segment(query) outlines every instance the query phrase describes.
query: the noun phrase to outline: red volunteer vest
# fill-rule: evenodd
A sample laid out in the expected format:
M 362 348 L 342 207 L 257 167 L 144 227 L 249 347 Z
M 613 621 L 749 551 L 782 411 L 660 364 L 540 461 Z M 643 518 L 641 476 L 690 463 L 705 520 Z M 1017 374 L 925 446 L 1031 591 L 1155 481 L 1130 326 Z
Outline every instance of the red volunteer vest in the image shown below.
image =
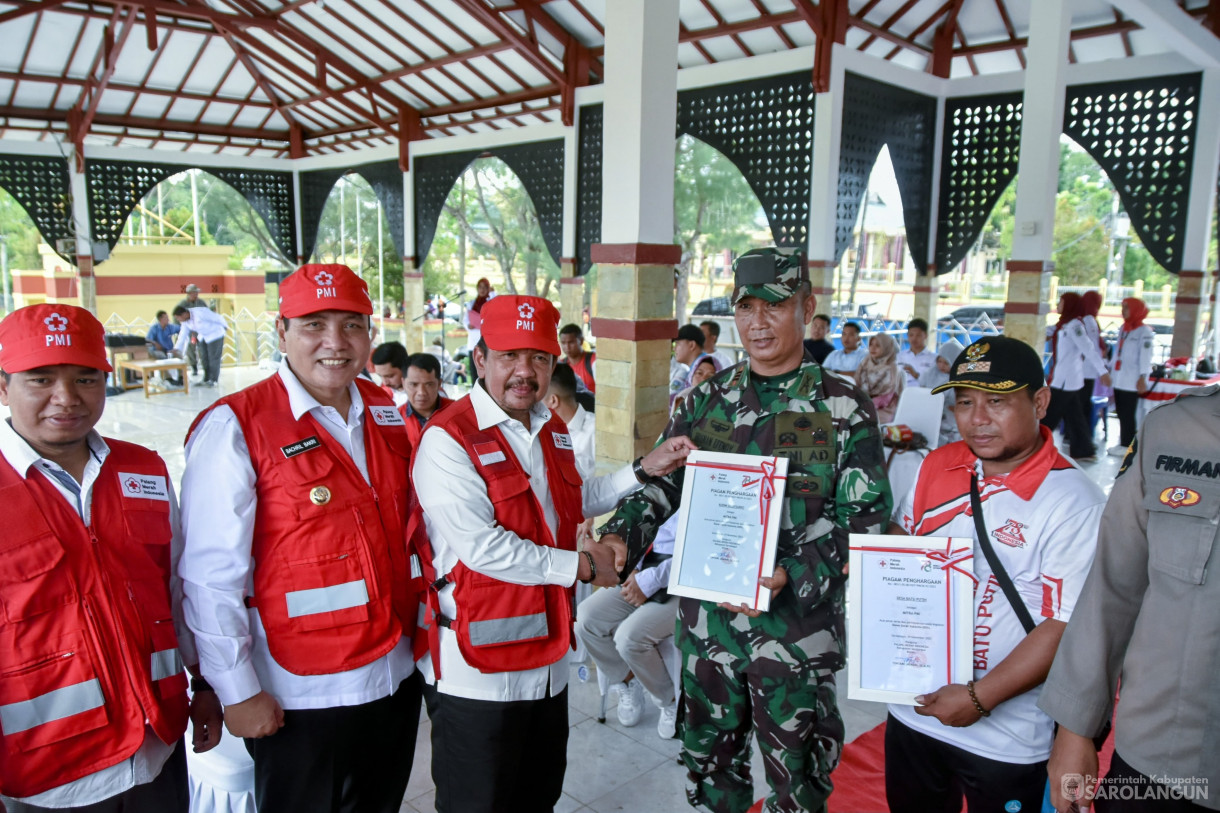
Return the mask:
M 404 419 L 412 452 L 418 449 L 426 424 L 421 425 L 417 418 L 407 413 L 408 404 L 403 404 L 398 408 Z M 440 411 L 454 402 L 450 399 L 440 396 L 438 405 L 429 420 L 434 419 Z
M 440 620 L 454 631 L 465 660 L 484 674 L 532 669 L 556 663 L 572 644 L 574 588 L 554 585 L 516 585 L 475 572 L 461 562 L 440 581 L 433 569 L 433 555 L 420 516 L 413 517 L 413 542 L 427 581 L 439 590 L 447 582 L 453 582 L 457 618 Z M 540 434 L 550 494 L 558 519 L 558 540 L 553 538 L 527 476 L 497 426 L 480 432 L 471 402 L 467 397 L 428 423 L 444 430 L 465 448 L 487 488 L 498 525 L 535 544 L 575 551 L 577 525 L 583 520 L 581 483 L 565 424 L 554 414 Z M 435 673 L 440 676 L 439 642 L 435 623 L 429 624 L 429 641 Z M 430 621 L 441 618 L 436 590 L 428 590 Z M 568 437 L 566 446 L 558 445 L 556 438 Z
M 593 373 L 593 364 L 596 359 L 595 353 L 591 352 L 586 352 L 582 357 L 580 362 L 573 364 L 569 361 L 575 375 L 582 381 L 589 392 L 595 393 L 596 389 L 595 381 Z
M 277 374 L 215 403 L 229 405 L 240 423 L 257 479 L 257 504 L 253 537 L 254 593 L 246 602 L 259 610 L 272 656 L 285 669 L 296 675 L 336 674 L 365 665 L 388 653 L 415 626 L 417 586 L 408 579 L 404 528 L 407 512 L 409 447 L 401 415 L 380 388 L 360 378 L 356 382 L 365 404 L 364 439 L 368 473 L 374 488 L 367 484 L 348 454 L 310 414 L 294 421 L 286 388 Z M 191 426 L 192 433 L 206 411 Z
M 0 503 L 6 515 L 0 541 L 0 603 L 0 652 L 4 653 L 0 679 L 0 794 L 26 798 L 94 773 L 131 757 L 144 741 L 146 719 L 158 737 L 170 745 L 184 736 L 187 720 L 187 684 L 173 623 L 169 588 L 171 531 L 167 467 L 155 453 L 133 444 L 107 439 L 110 450 L 93 489 L 89 527 L 43 474 L 31 472 L 27 480 L 0 460 Z

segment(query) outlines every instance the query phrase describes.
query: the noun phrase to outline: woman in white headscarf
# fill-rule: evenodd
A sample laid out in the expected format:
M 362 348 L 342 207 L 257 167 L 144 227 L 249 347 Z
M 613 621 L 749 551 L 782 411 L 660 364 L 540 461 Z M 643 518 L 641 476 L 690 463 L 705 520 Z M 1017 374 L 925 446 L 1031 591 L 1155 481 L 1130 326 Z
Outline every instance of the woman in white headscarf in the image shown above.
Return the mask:
M 898 344 L 891 335 L 879 333 L 870 338 L 868 346 L 868 355 L 857 368 L 856 375 L 857 385 L 872 399 L 877 411 L 877 419 L 879 423 L 892 422 L 896 410 L 899 397 L 905 385 L 905 374 L 897 365 Z
M 936 364 L 922 373 L 918 382 L 920 387 L 933 388 L 947 382 L 950 377 L 951 366 L 964 349 L 960 342 L 951 338 L 940 345 L 937 352 Z M 955 396 L 955 389 L 944 390 L 944 405 L 940 430 L 939 446 L 961 439 L 954 414 Z

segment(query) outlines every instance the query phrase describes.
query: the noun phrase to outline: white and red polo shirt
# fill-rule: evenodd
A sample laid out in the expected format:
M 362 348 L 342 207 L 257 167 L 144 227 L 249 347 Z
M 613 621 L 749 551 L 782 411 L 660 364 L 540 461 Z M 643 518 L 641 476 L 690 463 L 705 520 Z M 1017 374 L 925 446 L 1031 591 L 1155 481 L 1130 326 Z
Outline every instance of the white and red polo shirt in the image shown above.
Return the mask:
M 1026 634 L 978 544 L 974 520 L 970 512 L 970 474 L 977 469 L 985 524 L 992 546 L 1036 623 L 1049 618 L 1067 623 L 1091 566 L 1105 495 L 1088 476 L 1057 451 L 1049 431 L 1041 426 L 1042 448 L 1009 474 L 983 478 L 980 463 L 964 441 L 953 442 L 930 453 L 921 465 L 914 485 L 896 507 L 894 521 L 911 535 L 975 537 L 974 572 L 978 579 L 975 595 L 974 679 L 979 680 L 1011 653 Z M 947 727 L 933 717 L 917 715 L 912 706 L 890 705 L 889 712 L 906 726 L 985 758 L 1011 763 L 1028 764 L 1049 758 L 1054 722 L 1036 706 L 1041 686 L 997 705 L 988 716 L 965 728 Z

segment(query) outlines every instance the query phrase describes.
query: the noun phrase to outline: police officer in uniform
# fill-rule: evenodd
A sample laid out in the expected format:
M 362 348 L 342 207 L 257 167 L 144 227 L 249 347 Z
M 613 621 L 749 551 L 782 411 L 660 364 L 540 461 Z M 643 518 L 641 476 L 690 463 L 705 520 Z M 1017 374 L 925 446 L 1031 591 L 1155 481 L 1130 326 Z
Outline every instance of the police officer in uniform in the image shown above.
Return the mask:
M 202 670 L 225 704 L 229 732 L 244 737 L 255 764 L 256 799 L 260 813 L 398 812 L 412 765 L 421 694 L 409 638 L 418 612 L 406 562 L 405 526 L 410 452 L 403 418 L 383 389 L 358 376 L 369 357 L 372 305 L 365 282 L 344 265 L 305 265 L 284 280 L 280 288 L 279 341 L 285 358 L 274 376 L 218 401 L 198 417 L 188 436 L 183 498 L 186 545 L 181 566 L 186 592 L 186 616 L 199 646 Z
M 749 774 L 749 735 L 752 728 L 766 759 L 770 811 L 822 810 L 831 791 L 830 772 L 837 763 L 845 732 L 837 709 L 834 674 L 843 666 L 845 568 L 849 533 L 876 533 L 884 526 L 892 506 L 874 407 L 851 381 L 825 371 L 803 350 L 803 334 L 816 309 L 802 255 L 765 249 L 748 252 L 735 263 L 733 300 L 736 325 L 748 360 L 705 381 L 678 402 L 661 439 L 687 434 L 702 450 L 787 457 L 789 465 L 774 577 L 759 580 L 774 595 L 768 613 L 682 598 L 679 611 L 677 640 L 682 654 L 686 718 L 682 757 L 688 769 L 690 802 L 701 809 L 741 813 L 755 801 Z M 682 469 L 630 496 L 603 529 L 602 541 L 620 549 L 619 565 L 640 560 L 662 524 L 677 508 L 682 488 Z
M 1 810 L 19 813 L 60 809 L 107 813 L 167 813 L 188 810 L 188 791 L 183 736 L 188 718 L 187 680 L 182 664 L 197 662 L 190 636 L 181 622 L 181 588 L 174 571 L 181 550 L 176 501 L 164 461 L 142 446 L 102 437 L 93 429 L 104 409 L 108 364 L 102 324 L 85 309 L 59 304 L 20 308 L 0 322 L 0 400 L 12 415 L 0 423 L 0 501 L 7 521 L 0 542 L 4 576 L 0 580 L 0 776 Z M 207 751 L 220 741 L 220 706 L 214 693 L 198 682 L 189 714 L 195 723 L 195 751 Z
M 1048 767 L 1053 804 L 1061 811 L 1092 802 L 1098 812 L 1220 810 L 1220 586 L 1216 571 L 1220 504 L 1220 384 L 1187 389 L 1176 400 L 1149 413 L 1127 455 L 1102 516 L 1095 559 L 1044 686 L 1038 705 L 1060 724 Z M 1115 754 L 1101 788 L 1092 787 L 1099 770 L 1093 739 L 1110 720 L 1119 680 L 1122 693 L 1115 720 Z

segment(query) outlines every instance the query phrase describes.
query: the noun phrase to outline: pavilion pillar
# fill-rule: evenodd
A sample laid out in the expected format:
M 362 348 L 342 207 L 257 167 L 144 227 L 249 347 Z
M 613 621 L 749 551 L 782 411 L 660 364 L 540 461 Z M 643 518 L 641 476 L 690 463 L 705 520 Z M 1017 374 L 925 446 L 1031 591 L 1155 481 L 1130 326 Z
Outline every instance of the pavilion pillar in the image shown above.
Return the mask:
M 1028 343 L 1041 355 L 1045 346 L 1046 316 L 1049 308 L 1045 297 L 1053 267 L 1052 256 L 1055 202 L 1058 184 L 1059 140 L 1062 130 L 1065 101 L 1065 77 L 1071 21 L 1069 5 L 1058 0 L 1031 0 L 1031 24 L 1024 93 L 1015 220 L 1011 259 L 1007 263 L 1010 278 L 1008 298 L 1005 308 L 1005 334 Z
M 561 324 L 576 323 L 584 330 L 583 318 L 584 298 L 584 278 L 576 275 L 576 267 L 577 261 L 573 258 L 564 257 L 561 261 L 559 287 Z
M 86 174 L 83 170 L 77 171 L 78 162 L 83 165 L 83 159 L 79 162 L 72 160 L 68 161 L 69 182 L 72 195 L 71 205 L 72 209 L 71 215 L 75 231 L 78 294 L 80 306 L 102 319 L 106 318 L 97 313 L 96 284 L 92 246 L 91 220 L 89 210 Z
M 426 296 L 422 269 L 418 269 L 415 253 L 416 245 L 414 230 L 414 197 L 413 172 L 407 170 L 403 175 L 403 279 L 403 310 L 404 318 L 399 340 L 410 354 L 425 351 L 425 322 Z M 442 317 L 442 332 L 444 329 L 444 322 Z
M 927 273 L 917 275 L 914 286 L 914 300 L 912 314 L 912 318 L 922 318 L 929 324 L 929 341 L 934 344 L 938 341 L 936 331 L 937 310 L 938 302 L 938 279 L 935 265 L 930 263 L 927 266 Z
M 602 243 L 592 246 L 592 261 L 599 265 L 597 311 L 590 327 L 598 340 L 596 450 L 599 469 L 627 463 L 652 447 L 668 419 L 668 363 L 677 326 L 674 316 L 674 266 L 680 261 L 680 248 L 673 243 L 674 134 L 676 127 L 678 0 L 617 0 L 606 5 L 604 125 L 603 142 Z
M 1220 98 L 1214 98 L 1220 91 L 1220 69 L 1203 70 L 1195 135 L 1196 139 L 1185 234 L 1182 249 L 1183 266 L 1178 276 L 1178 290 L 1174 308 L 1174 329 L 1170 356 L 1196 356 L 1202 339 L 1204 318 L 1210 311 L 1212 292 L 1212 276 L 1207 273 L 1208 249 L 1212 235 L 1213 200 L 1217 190 L 1217 175 L 1220 158 Z
M 833 58 L 842 45 L 831 45 L 827 91 L 815 94 L 815 103 L 810 209 L 807 255 L 812 291 L 817 300 L 817 312 L 833 316 L 835 296 L 835 273 L 838 259 L 835 242 L 843 104 L 844 71 L 841 59 Z

